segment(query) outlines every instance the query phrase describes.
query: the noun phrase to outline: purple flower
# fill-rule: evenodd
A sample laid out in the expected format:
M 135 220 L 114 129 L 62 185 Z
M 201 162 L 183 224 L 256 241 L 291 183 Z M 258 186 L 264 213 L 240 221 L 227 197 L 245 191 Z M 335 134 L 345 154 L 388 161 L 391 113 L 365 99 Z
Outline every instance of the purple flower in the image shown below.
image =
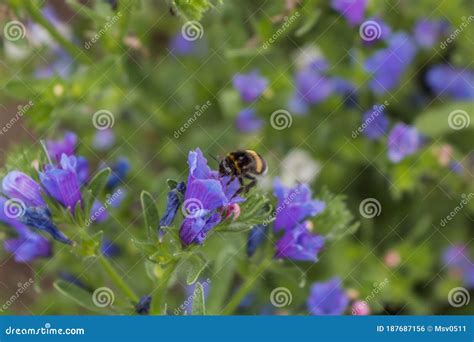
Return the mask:
M 303 184 L 299 184 L 292 188 L 287 188 L 283 186 L 278 178 L 276 178 L 273 185 L 274 190 L 274 194 L 277 198 L 276 217 L 274 224 L 274 228 L 277 232 L 283 229 L 287 232 L 290 231 L 308 218 L 315 216 L 323 211 L 325 207 L 325 203 L 321 201 L 311 199 L 311 191 L 307 185 Z
M 296 92 L 291 98 L 289 101 L 288 106 L 289 110 L 293 113 L 299 115 L 303 115 L 307 113 L 309 109 L 309 106 L 307 102 Z
M 73 212 L 78 202 L 82 201 L 80 189 L 80 182 L 76 171 L 77 163 L 76 157 L 72 156 L 69 157 L 65 154 L 63 154 L 59 165 L 45 165 L 45 172 L 40 172 L 40 179 L 43 186 L 51 197 L 55 199 L 59 202 L 66 208 L 70 208 L 71 212 Z
M 381 18 L 375 17 L 374 18 L 370 18 L 365 21 L 366 25 L 362 24 L 361 27 L 362 33 L 361 33 L 364 44 L 368 45 L 372 44 L 376 42 L 385 40 L 391 35 L 391 29 Z
M 474 71 L 466 69 L 456 69 L 451 67 L 450 65 L 439 64 L 432 67 L 428 72 L 426 76 L 426 81 L 430 87 L 437 96 L 448 96 L 460 100 L 474 100 Z
M 120 185 L 120 184 L 124 183 L 125 178 L 128 174 L 130 169 L 130 164 L 127 158 L 121 156 L 111 168 L 112 171 L 109 177 L 106 187 L 109 189 L 113 189 Z
M 343 78 L 339 77 L 335 77 L 332 79 L 334 88 L 334 93 L 341 95 L 344 99 L 345 105 L 349 107 L 354 107 L 357 103 L 357 90 L 355 85 L 351 82 Z
M 397 123 L 393 128 L 390 133 L 388 137 L 388 157 L 391 161 L 396 163 L 400 161 L 405 157 L 410 155 L 416 152 L 420 148 L 422 141 L 421 137 L 415 127 L 410 126 L 403 123 Z
M 468 252 L 466 246 L 460 245 L 456 245 L 448 248 L 444 251 L 442 259 L 445 266 L 450 268 L 459 273 L 463 280 L 464 285 L 468 288 L 474 288 L 474 264 L 469 257 Z
M 146 296 L 142 296 L 139 301 L 135 306 L 135 310 L 137 314 L 142 315 L 148 315 L 149 313 L 150 307 L 151 309 L 152 296 L 148 295 L 144 295 Z
M 40 185 L 29 176 L 22 172 L 18 171 L 11 171 L 3 178 L 2 185 L 3 193 L 11 198 L 17 200 L 22 201 L 25 206 L 45 206 L 45 203 L 42 197 L 41 193 L 41 189 Z
M 257 131 L 261 128 L 263 124 L 263 120 L 257 117 L 254 109 L 244 109 L 238 113 L 236 120 L 236 124 L 237 128 L 240 132 L 247 133 L 251 133 Z
M 318 103 L 325 100 L 329 96 L 330 96 L 334 89 L 333 81 L 316 70 L 310 67 L 306 67 L 298 72 L 295 77 L 295 81 L 297 89 L 297 95 L 306 102 L 310 104 Z
M 77 135 L 72 132 L 66 132 L 63 138 L 59 140 L 46 140 L 46 147 L 48 151 L 49 156 L 56 161 L 60 161 L 62 155 L 70 156 L 73 155 L 76 148 L 77 140 Z
M 174 189 L 168 192 L 167 197 L 167 206 L 165 212 L 160 221 L 160 227 L 156 228 L 164 227 L 168 227 L 172 224 L 178 209 L 181 204 L 181 202 L 186 190 L 186 184 L 183 182 L 179 182 Z
M 340 279 L 336 277 L 326 282 L 320 282 L 313 284 L 309 297 L 307 301 L 308 311 L 314 315 L 340 315 L 344 313 L 349 303 L 349 298 L 342 288 Z
M 443 36 L 448 32 L 449 26 L 445 21 L 439 20 L 434 20 L 420 19 L 416 24 L 414 30 L 414 38 L 418 45 L 423 48 L 431 48 L 435 44 L 440 41 Z
M 99 151 L 103 151 L 107 150 L 113 146 L 115 142 L 115 135 L 112 129 L 107 129 L 103 130 L 99 130 L 95 133 L 92 144 L 95 149 Z
M 181 32 L 177 34 L 171 39 L 170 46 L 171 53 L 172 53 L 179 56 L 183 56 L 195 54 L 198 50 L 198 41 L 192 41 L 185 39 Z
M 15 261 L 23 263 L 30 262 L 40 258 L 49 258 L 52 254 L 52 246 L 48 240 L 39 234 L 32 232 L 24 225 L 16 226 L 15 228 L 18 234 L 17 238 L 8 239 L 4 241 L 4 247 L 6 251 L 14 255 Z
M 44 207 L 28 207 L 25 211 L 21 218 L 21 222 L 25 224 L 30 227 L 46 232 L 52 236 L 56 240 L 63 243 L 68 244 L 72 244 L 72 241 L 57 228 L 52 221 L 51 213 L 48 208 Z
M 91 222 L 95 223 L 98 223 L 106 221 L 108 219 L 109 215 L 107 210 L 103 203 L 96 199 L 93 203 L 90 212 L 92 218 L 93 215 L 94 220 Z
M 186 216 L 180 228 L 180 237 L 183 245 L 198 244 L 203 244 L 208 232 L 222 220 L 221 214 L 217 210 L 244 200 L 238 196 L 234 196 L 239 186 L 238 180 L 236 179 L 228 184 L 228 177 L 220 178 L 217 172 L 210 169 L 207 164 L 207 161 L 202 154 L 201 150 L 198 147 L 195 151 L 191 151 L 188 157 L 189 173 L 182 211 Z
M 364 13 L 366 8 L 367 0 L 331 0 L 331 7 L 345 17 L 350 26 L 354 26 L 362 22 L 364 18 Z
M 267 234 L 268 228 L 267 226 L 262 224 L 263 225 L 255 225 L 250 231 L 248 236 L 247 245 L 247 255 L 250 257 L 254 255 L 258 247 L 264 242 L 266 234 Z
M 16 261 L 19 262 L 29 262 L 39 258 L 45 258 L 51 256 L 52 252 L 51 245 L 48 240 L 40 235 L 30 231 L 29 229 L 16 218 L 10 215 L 7 215 L 8 210 L 4 207 L 8 199 L 0 196 L 0 221 L 14 228 L 18 235 L 16 238 L 6 239 L 4 242 L 4 247 L 6 251 L 13 254 Z
M 89 179 L 89 163 L 88 161 L 85 157 L 79 156 L 75 159 L 77 159 L 76 166 L 76 171 L 77 175 L 80 185 L 83 185 L 87 183 Z
M 120 247 L 111 240 L 105 237 L 102 239 L 102 243 L 100 248 L 101 252 L 104 256 L 109 258 L 118 256 L 122 253 Z
M 267 78 L 262 77 L 257 71 L 253 71 L 247 74 L 236 74 L 233 79 L 233 85 L 237 90 L 240 94 L 243 101 L 248 102 L 252 102 L 258 98 L 264 91 L 267 88 L 268 84 Z
M 319 235 L 312 235 L 305 225 L 299 225 L 288 231 L 286 231 L 282 238 L 276 243 L 276 252 L 275 256 L 278 258 L 288 259 L 300 261 L 308 261 L 317 262 L 317 253 L 324 247 L 324 238 Z
M 383 110 L 383 106 L 378 106 L 376 105 L 372 111 L 368 111 L 364 113 L 362 121 L 362 126 L 364 129 L 363 131 L 365 136 L 372 140 L 375 140 L 379 138 L 384 135 L 387 131 L 389 123 L 388 119 L 387 119 Z
M 364 67 L 366 71 L 370 73 L 372 77 L 369 87 L 377 94 L 382 94 L 392 89 L 398 85 L 404 72 L 414 57 L 416 52 L 416 47 L 411 38 L 406 33 L 396 33 L 389 38 L 388 47 L 377 52 L 365 61 Z

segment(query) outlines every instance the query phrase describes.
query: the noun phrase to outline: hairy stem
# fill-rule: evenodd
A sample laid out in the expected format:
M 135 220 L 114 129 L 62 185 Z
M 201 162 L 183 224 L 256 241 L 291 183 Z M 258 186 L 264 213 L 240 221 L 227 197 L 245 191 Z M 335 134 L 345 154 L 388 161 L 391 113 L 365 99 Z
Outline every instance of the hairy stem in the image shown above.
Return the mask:
M 99 262 L 103 268 L 109 276 L 113 282 L 132 302 L 137 303 L 139 300 L 139 298 L 128 285 L 118 273 L 108 260 L 101 254 L 98 258 Z
M 36 22 L 45 28 L 52 37 L 72 56 L 83 63 L 87 64 L 91 64 L 92 62 L 84 53 L 84 52 L 71 42 L 64 37 L 43 15 L 39 8 L 36 6 L 32 0 L 26 0 L 25 3 L 25 7 L 28 12 L 35 22 Z

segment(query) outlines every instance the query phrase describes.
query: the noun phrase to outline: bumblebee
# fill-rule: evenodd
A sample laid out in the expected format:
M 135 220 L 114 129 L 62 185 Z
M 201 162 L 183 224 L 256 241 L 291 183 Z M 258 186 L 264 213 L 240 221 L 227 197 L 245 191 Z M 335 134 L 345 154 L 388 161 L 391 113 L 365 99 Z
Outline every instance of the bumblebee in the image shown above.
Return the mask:
M 257 184 L 256 176 L 265 174 L 267 170 L 267 165 L 264 159 L 256 152 L 252 150 L 240 150 L 228 153 L 225 158 L 219 162 L 219 172 L 221 176 L 230 176 L 229 184 L 232 181 L 236 178 L 238 179 L 241 186 L 234 196 L 238 195 L 242 192 L 246 193 Z M 244 180 L 251 180 L 246 185 Z

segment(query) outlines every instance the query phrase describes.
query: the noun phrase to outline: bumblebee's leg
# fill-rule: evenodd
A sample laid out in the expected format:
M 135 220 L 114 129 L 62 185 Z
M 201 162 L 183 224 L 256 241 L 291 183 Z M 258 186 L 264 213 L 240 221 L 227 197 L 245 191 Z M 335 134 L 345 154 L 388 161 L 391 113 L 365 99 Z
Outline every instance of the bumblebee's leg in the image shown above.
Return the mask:
M 234 180 L 236 176 L 235 175 L 231 175 L 229 179 L 226 184 L 227 187 L 233 180 Z
M 237 178 L 240 184 L 240 187 L 235 193 L 232 197 L 233 198 L 240 194 L 245 188 L 244 181 L 242 176 L 237 176 Z
M 245 193 L 246 193 L 253 187 L 257 184 L 257 179 L 255 177 L 248 174 L 244 175 L 245 178 L 251 180 L 248 184 L 243 187 L 244 194 Z

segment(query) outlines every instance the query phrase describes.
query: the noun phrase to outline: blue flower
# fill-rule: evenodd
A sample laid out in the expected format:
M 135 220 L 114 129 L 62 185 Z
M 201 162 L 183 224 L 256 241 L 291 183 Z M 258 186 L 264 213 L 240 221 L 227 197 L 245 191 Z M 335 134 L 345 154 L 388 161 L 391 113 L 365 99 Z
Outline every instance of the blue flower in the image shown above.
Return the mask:
M 367 0 L 331 0 L 331 7 L 345 17 L 350 26 L 354 26 L 362 22 L 364 18 L 364 14 L 367 4 Z
M 28 207 L 25 211 L 21 218 L 21 222 L 29 226 L 48 233 L 56 240 L 63 243 L 68 244 L 72 244 L 72 241 L 57 228 L 52 221 L 51 214 L 48 208 L 44 207 Z
M 104 256 L 109 258 L 118 256 L 122 253 L 120 247 L 111 240 L 105 237 L 103 237 L 101 246 L 100 248 L 101 252 Z
M 462 277 L 464 285 L 468 288 L 474 288 L 474 264 L 469 257 L 468 252 L 466 247 L 462 245 L 457 245 L 449 247 L 445 250 L 442 257 L 444 265 L 452 270 Z
M 181 202 L 186 190 L 186 184 L 183 182 L 179 182 L 174 189 L 168 192 L 167 197 L 167 206 L 165 212 L 160 221 L 160 227 L 167 227 L 171 226 Z
M 460 100 L 474 100 L 474 87 L 472 86 L 474 83 L 474 70 L 465 69 L 467 70 L 460 69 L 456 69 L 446 64 L 439 64 L 434 66 L 427 72 L 426 79 L 429 86 L 436 95 L 437 96 L 446 96 Z
M 317 255 L 324 245 L 324 240 L 323 236 L 311 234 L 307 227 L 304 225 L 298 225 L 285 233 L 281 239 L 276 244 L 276 250 L 275 257 L 279 258 L 288 259 L 299 261 L 310 261 L 315 262 L 318 260 Z
M 347 295 L 341 287 L 341 280 L 338 278 L 333 278 L 326 282 L 319 282 L 312 285 L 310 295 L 307 301 L 308 311 L 313 315 L 340 315 L 344 313 L 349 303 L 349 299 Z
M 182 211 L 186 216 L 180 228 L 180 237 L 183 245 L 198 244 L 202 244 L 211 229 L 221 222 L 222 218 L 221 213 L 217 210 L 222 209 L 231 204 L 243 201 L 239 196 L 234 196 L 239 186 L 237 179 L 229 183 L 227 178 L 220 178 L 217 171 L 211 171 L 200 149 L 190 152 L 188 157 L 189 173 Z
M 276 217 L 274 224 L 274 228 L 276 232 L 283 230 L 290 231 L 308 218 L 315 216 L 320 213 L 325 209 L 325 203 L 317 200 L 312 200 L 311 195 L 311 191 L 306 184 L 299 184 L 292 188 L 287 188 L 283 186 L 278 178 L 273 183 L 274 194 L 277 198 Z
M 40 179 L 43 186 L 51 197 L 55 199 L 59 202 L 66 208 L 70 208 L 72 213 L 78 202 L 82 201 L 80 189 L 80 182 L 76 171 L 77 163 L 76 157 L 63 154 L 59 165 L 46 165 L 44 172 L 40 172 Z
M 379 138 L 383 136 L 387 131 L 389 123 L 381 106 L 374 106 L 374 108 L 372 111 L 368 111 L 364 113 L 362 121 L 362 125 L 364 128 L 363 132 L 365 136 L 366 136 L 370 139 L 374 140 Z
M 8 200 L 0 196 L 0 221 L 14 228 L 17 234 L 17 238 L 6 239 L 4 242 L 4 247 L 6 251 L 13 254 L 16 261 L 19 262 L 30 262 L 40 258 L 49 258 L 52 254 L 52 248 L 50 242 L 42 236 L 31 231 L 15 217 L 5 214 L 8 212 L 4 205 Z
M 236 120 L 236 124 L 237 128 L 240 132 L 247 133 L 251 133 L 257 131 L 261 128 L 263 124 L 263 120 L 257 117 L 254 109 L 247 108 L 243 110 L 238 113 Z
M 4 247 L 6 251 L 14 255 L 15 261 L 18 262 L 25 263 L 33 261 L 40 258 L 48 258 L 52 256 L 52 247 L 49 241 L 42 236 L 29 230 L 26 226 L 22 226 L 23 228 L 16 227 L 16 230 L 18 234 L 17 238 L 6 239 L 4 242 Z
M 365 70 L 371 74 L 372 79 L 369 85 L 371 90 L 378 94 L 382 94 L 392 89 L 398 85 L 404 72 L 414 57 L 416 52 L 416 47 L 411 38 L 406 33 L 397 33 L 388 38 L 388 47 L 377 52 L 365 61 L 364 66 Z
M 253 256 L 257 249 L 263 242 L 265 239 L 268 229 L 269 228 L 265 225 L 261 224 L 262 225 L 256 225 L 250 230 L 247 241 L 247 254 L 249 257 Z
M 415 40 L 420 47 L 425 48 L 431 48 L 435 44 L 440 41 L 442 37 L 446 34 L 449 28 L 449 24 L 447 22 L 440 20 L 436 20 L 420 19 L 416 24 L 414 30 L 414 36 Z
M 194 55 L 200 51 L 204 44 L 199 41 L 192 41 L 184 38 L 184 37 L 180 32 L 171 39 L 169 47 L 171 51 L 171 53 L 179 56 Z
M 391 161 L 396 163 L 400 161 L 407 156 L 411 155 L 417 151 L 420 147 L 422 143 L 422 139 L 415 127 L 412 127 L 403 123 L 397 123 L 391 131 L 388 137 L 388 157 Z
M 63 138 L 59 140 L 46 140 L 46 146 L 49 156 L 56 161 L 60 161 L 62 155 L 70 156 L 74 154 L 76 148 L 77 140 L 77 135 L 72 132 L 66 132 Z
M 42 197 L 42 193 L 40 185 L 34 180 L 29 176 L 22 172 L 18 171 L 11 171 L 3 178 L 2 185 L 3 193 L 12 199 L 22 201 L 25 206 L 44 206 L 46 205 Z
M 115 135 L 112 129 L 106 129 L 102 130 L 99 130 L 95 133 L 92 144 L 95 149 L 99 151 L 103 151 L 107 150 L 113 146 L 115 142 Z
M 307 113 L 309 109 L 309 106 L 307 102 L 296 92 L 290 99 L 288 105 L 290 112 L 299 115 L 303 115 Z
M 125 177 L 128 175 L 130 168 L 130 164 L 127 158 L 121 156 L 111 168 L 112 171 L 110 176 L 106 185 L 108 189 L 113 189 L 120 185 L 125 182 L 124 181 Z
M 139 301 L 135 306 L 135 310 L 137 314 L 142 315 L 148 315 L 151 305 L 152 300 L 152 296 L 148 295 L 144 295 L 146 296 L 142 296 Z
M 334 93 L 341 95 L 344 99 L 344 104 L 348 107 L 354 107 L 357 103 L 357 90 L 355 85 L 351 82 L 343 78 L 339 77 L 335 77 L 332 79 L 334 88 Z
M 252 72 L 247 74 L 236 74 L 233 79 L 233 85 L 237 90 L 240 94 L 243 101 L 248 102 L 252 102 L 258 98 L 264 91 L 267 87 L 268 83 L 267 79 L 261 76 L 256 70 Z
M 295 77 L 295 81 L 297 89 L 297 96 L 309 104 L 313 104 L 318 103 L 324 101 L 327 97 L 331 95 L 334 89 L 334 84 L 331 78 L 325 76 L 318 71 L 314 68 L 310 67 L 306 67 L 297 73 Z

